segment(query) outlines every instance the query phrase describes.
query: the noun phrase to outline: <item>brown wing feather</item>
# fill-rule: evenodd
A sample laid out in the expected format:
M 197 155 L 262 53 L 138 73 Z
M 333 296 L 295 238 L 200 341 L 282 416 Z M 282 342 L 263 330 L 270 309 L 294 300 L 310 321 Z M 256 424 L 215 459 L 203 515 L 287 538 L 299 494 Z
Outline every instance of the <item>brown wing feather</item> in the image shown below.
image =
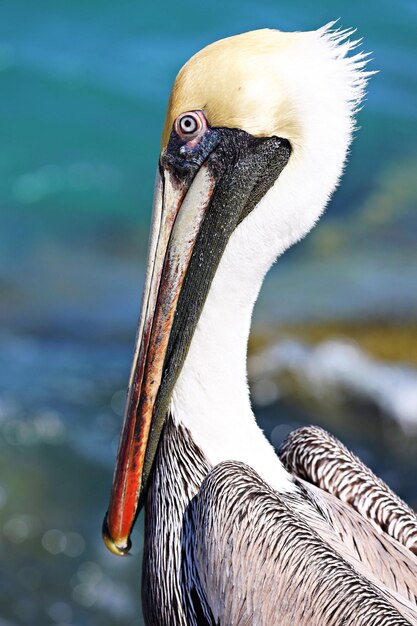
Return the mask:
M 417 555 L 417 515 L 379 478 L 337 439 L 319 427 L 311 426 L 292 431 L 279 451 L 280 459 L 289 472 L 317 486 L 348 504 L 381 531 L 400 542 L 412 552 Z
M 211 471 L 190 507 L 187 534 L 192 553 L 190 561 L 195 569 L 192 577 L 199 582 L 199 594 L 205 598 L 214 622 L 220 626 L 242 626 L 246 624 L 292 626 L 417 626 L 417 612 L 408 600 L 398 595 L 399 586 L 392 585 L 393 591 L 388 590 L 368 569 L 366 565 L 344 540 L 341 530 L 342 511 L 332 512 L 332 495 L 322 498 L 309 487 L 300 486 L 295 494 L 280 494 L 273 490 L 250 468 L 240 463 L 228 462 L 217 466 Z M 348 509 L 363 527 L 363 539 L 352 520 L 346 526 L 353 529 L 360 543 L 369 541 L 368 529 L 378 536 L 366 521 Z M 414 560 L 412 577 L 417 574 Z M 342 507 L 348 508 L 342 502 L 336 501 Z
M 312 485 L 302 482 L 313 495 L 324 511 L 329 524 L 325 525 L 316 523 L 315 528 L 318 533 L 324 540 L 332 543 L 342 557 L 353 565 L 355 569 L 377 584 L 381 584 L 392 592 L 400 596 L 416 607 L 417 585 L 417 558 L 407 549 L 398 542 L 375 528 L 363 517 L 349 506 L 334 496 Z M 333 536 L 338 535 L 339 541 Z M 330 523 L 331 535 L 329 532 Z

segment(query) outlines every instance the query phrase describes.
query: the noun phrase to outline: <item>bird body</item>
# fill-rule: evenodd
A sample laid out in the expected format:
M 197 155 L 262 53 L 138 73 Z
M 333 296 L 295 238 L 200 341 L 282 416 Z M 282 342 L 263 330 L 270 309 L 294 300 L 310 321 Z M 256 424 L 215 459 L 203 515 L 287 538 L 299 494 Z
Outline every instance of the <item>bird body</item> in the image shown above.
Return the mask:
M 280 626 L 388 626 L 417 625 L 417 560 L 414 553 L 417 522 L 415 514 L 368 471 L 364 471 L 337 441 L 313 431 L 290 439 L 279 458 L 255 421 L 250 401 L 246 368 L 247 343 L 253 307 L 266 272 L 278 256 L 304 236 L 318 220 L 341 175 L 354 127 L 354 117 L 369 77 L 363 53 L 350 54 L 358 43 L 349 41 L 350 31 L 334 31 L 329 26 L 307 33 L 285 33 L 269 30 L 255 31 L 217 42 L 196 54 L 178 74 L 169 101 L 156 180 L 148 268 L 124 424 L 114 479 L 112 496 L 103 531 L 105 543 L 117 555 L 128 552 L 130 532 L 139 509 L 144 503 L 146 516 L 143 576 L 143 607 L 147 625 Z M 354 476 L 337 472 L 340 461 Z
M 168 420 L 160 446 L 146 504 L 143 580 L 143 605 L 147 624 L 197 626 L 259 624 L 266 625 L 359 626 L 401 626 L 417 624 L 416 585 L 417 564 L 413 554 L 395 541 L 391 542 L 382 532 L 371 528 L 369 523 L 342 501 L 292 475 L 293 489 L 290 493 L 271 488 L 250 466 L 233 461 L 223 462 L 212 468 L 188 431 Z

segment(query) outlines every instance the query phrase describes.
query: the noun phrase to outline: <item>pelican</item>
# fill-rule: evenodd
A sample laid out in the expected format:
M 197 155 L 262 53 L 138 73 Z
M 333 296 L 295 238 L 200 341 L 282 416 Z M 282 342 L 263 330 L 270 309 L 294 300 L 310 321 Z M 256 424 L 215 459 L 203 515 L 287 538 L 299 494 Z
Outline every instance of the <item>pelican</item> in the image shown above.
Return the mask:
M 124 421 L 108 511 L 103 526 L 104 542 L 114 554 L 129 553 L 131 530 L 140 509 L 145 505 L 145 534 L 142 593 L 145 621 L 148 626 L 394 626 L 417 625 L 417 519 L 412 510 L 335 438 L 315 426 L 291 433 L 278 456 L 254 419 L 247 382 L 247 344 L 253 307 L 266 272 L 278 256 L 308 233 L 320 217 L 341 176 L 354 129 L 354 120 L 370 75 L 366 68 L 366 55 L 357 51 L 351 30 L 336 30 L 330 24 L 316 31 L 289 33 L 266 29 L 246 33 L 215 42 L 194 55 L 178 73 L 169 99 L 156 178 L 147 272 Z

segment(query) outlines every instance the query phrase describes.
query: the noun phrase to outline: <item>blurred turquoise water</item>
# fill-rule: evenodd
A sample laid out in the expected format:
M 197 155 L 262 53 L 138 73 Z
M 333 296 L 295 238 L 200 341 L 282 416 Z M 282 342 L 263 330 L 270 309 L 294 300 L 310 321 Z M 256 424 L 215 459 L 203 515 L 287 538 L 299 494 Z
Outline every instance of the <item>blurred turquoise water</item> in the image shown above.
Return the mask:
M 256 311 L 257 324 L 349 318 L 415 319 L 417 307 L 417 178 L 417 107 L 416 50 L 417 5 L 413 2 L 288 2 L 161 2 L 156 5 L 127 1 L 3 0 L 0 6 L 0 221 L 0 443 L 0 495 L 1 531 L 0 626 L 11 624 L 139 624 L 139 557 L 121 561 L 105 553 L 100 536 L 100 523 L 106 506 L 139 303 L 154 174 L 166 103 L 175 73 L 193 52 L 217 38 L 264 26 L 287 30 L 316 28 L 340 16 L 342 26 L 356 26 L 366 49 L 373 51 L 371 67 L 381 72 L 372 79 L 346 173 L 319 227 L 307 240 L 288 253 L 271 272 Z M 409 500 L 417 499 L 409 477 L 415 461 L 403 437 L 388 430 L 373 416 L 361 452 Z M 260 415 L 268 434 L 277 421 L 292 425 L 305 422 L 308 415 L 282 403 Z M 333 428 L 358 449 L 361 433 L 345 421 Z M 309 419 L 319 424 L 325 418 L 311 412 Z
M 0 7 L 0 118 L 2 139 L 0 193 L 2 215 L 0 284 L 8 297 L 0 318 L 5 325 L 40 329 L 45 323 L 60 327 L 80 321 L 85 325 L 110 318 L 122 326 L 132 319 L 140 290 L 138 265 L 144 259 L 153 181 L 166 102 L 173 79 L 180 66 L 195 51 L 214 39 L 253 28 L 267 26 L 289 29 L 312 29 L 341 16 L 340 25 L 354 25 L 374 59 L 370 66 L 382 71 L 372 79 L 347 172 L 320 226 L 305 243 L 287 254 L 270 278 L 278 283 L 261 312 L 276 318 L 309 316 L 308 308 L 298 301 L 307 260 L 317 264 L 307 283 L 319 289 L 326 305 L 316 315 L 326 316 L 338 299 L 351 315 L 382 309 L 382 313 L 415 314 L 416 292 L 410 293 L 410 281 L 414 281 L 417 228 L 415 168 L 417 164 L 416 5 L 412 2 L 389 3 L 372 1 L 353 6 L 345 2 L 319 2 L 312 11 L 307 3 L 240 2 L 200 4 L 191 2 L 159 3 L 158 8 L 131 2 L 44 2 L 32 3 L 4 0 Z M 357 305 L 363 299 L 350 275 L 357 273 L 352 252 L 361 257 L 361 269 L 381 251 L 377 269 L 371 265 L 361 272 L 367 295 L 358 312 Z M 284 304 L 278 294 L 287 272 L 297 275 Z M 342 274 L 323 285 L 320 281 L 334 262 L 340 262 Z M 408 274 L 405 284 L 396 285 L 396 298 L 391 297 L 393 267 L 397 275 L 404 269 Z M 381 195 L 386 199 L 384 211 L 378 206 Z

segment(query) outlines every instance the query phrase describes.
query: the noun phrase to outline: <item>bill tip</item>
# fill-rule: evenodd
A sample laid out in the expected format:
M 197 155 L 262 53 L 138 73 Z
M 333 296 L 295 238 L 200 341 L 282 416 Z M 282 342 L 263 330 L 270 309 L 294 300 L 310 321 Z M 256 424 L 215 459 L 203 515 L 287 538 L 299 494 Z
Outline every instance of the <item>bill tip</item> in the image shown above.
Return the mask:
M 131 542 L 130 538 L 122 539 L 117 541 L 115 538 L 113 538 L 109 530 L 107 519 L 107 514 L 103 523 L 102 531 L 102 535 L 103 541 L 108 550 L 113 554 L 120 556 L 130 556 L 129 554 L 131 547 Z

